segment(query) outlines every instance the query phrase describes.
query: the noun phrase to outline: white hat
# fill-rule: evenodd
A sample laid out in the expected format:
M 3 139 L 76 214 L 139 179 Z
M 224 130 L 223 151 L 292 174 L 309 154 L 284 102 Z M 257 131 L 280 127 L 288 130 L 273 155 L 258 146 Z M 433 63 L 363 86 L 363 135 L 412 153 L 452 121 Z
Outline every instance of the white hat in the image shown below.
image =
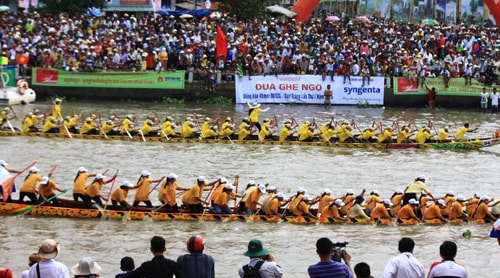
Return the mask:
M 99 173 L 99 174 L 96 175 L 95 179 L 98 180 L 103 180 L 104 178 L 104 176 L 103 175 Z
M 305 189 L 303 187 L 299 187 L 297 190 L 297 193 L 305 193 Z
M 197 179 L 198 182 L 205 182 L 206 181 L 205 176 L 199 176 Z
M 261 191 L 259 192 L 265 193 L 265 186 L 263 184 L 259 184 L 258 187 L 258 189 Z
M 354 193 L 352 189 L 348 189 L 350 190 L 347 190 L 346 194 L 349 195 L 355 194 Z
M 442 199 L 441 199 L 437 201 L 437 204 L 443 206 L 445 206 L 446 205 L 444 200 Z
M 409 202 L 409 204 L 414 205 L 418 205 L 418 201 L 414 199 L 410 199 Z
M 388 199 L 384 199 L 383 202 L 386 206 L 387 205 L 392 206 L 393 205 L 391 201 Z
M 423 175 L 419 175 L 417 178 L 417 179 L 422 180 L 426 180 L 426 176 L 422 174 Z
M 257 102 L 253 102 L 255 103 L 251 104 L 251 108 L 257 108 L 261 106 L 262 105 Z
M 335 204 L 340 207 L 344 206 L 345 204 L 341 199 L 337 199 L 334 201 L 334 205 Z
M 128 187 L 132 187 L 132 184 L 128 181 L 124 181 L 122 185 L 123 186 Z
M 402 194 L 403 192 L 403 190 L 401 189 L 397 189 L 395 192 L 398 194 Z
M 43 241 L 39 247 L 38 253 L 41 258 L 44 259 L 52 259 L 56 257 L 58 253 L 59 249 L 59 243 L 52 239 L 47 239 Z
M 29 172 L 39 172 L 39 169 L 37 167 L 33 166 L 29 169 Z
M 379 195 L 380 195 L 378 190 L 374 190 L 373 189 L 372 194 Z
M 326 188 L 323 192 L 323 194 L 327 194 L 328 195 L 332 193 L 331 190 L 327 189 Z
M 303 195 L 302 198 L 302 200 L 306 201 L 310 201 L 311 199 L 312 198 L 308 195 Z
M 254 180 L 250 180 L 248 183 L 248 185 L 255 185 L 256 184 Z
M 279 198 L 284 198 L 284 194 L 282 193 L 277 193 L 276 197 L 277 196 Z
M 458 195 L 456 198 L 457 201 L 465 201 L 465 197 L 462 195 Z
M 8 166 L 8 165 L 4 160 L 0 160 L 0 165 L 3 166 Z
M 233 190 L 233 186 L 231 184 L 227 183 L 224 188 L 224 189 L 229 190 Z
M 46 176 L 44 176 L 40 182 L 42 184 L 47 184 L 49 180 L 50 179 Z
M 95 262 L 90 258 L 86 257 L 85 257 L 80 260 L 78 264 L 74 265 L 71 269 L 72 273 L 76 275 L 84 275 L 99 274 L 102 270 L 102 268 Z
M 454 196 L 455 195 L 454 191 L 448 191 L 448 193 L 447 194 L 451 196 Z
M 267 191 L 276 191 L 277 189 L 277 187 L 275 186 L 269 186 L 268 188 L 267 186 Z
M 178 176 L 174 173 L 169 173 L 167 176 L 168 179 L 177 179 Z
M 146 176 L 150 176 L 151 173 L 146 170 L 144 170 L 141 172 L 141 176 L 146 177 Z
M 220 183 L 227 183 L 228 182 L 226 178 L 225 177 L 221 177 L 220 179 Z
M 89 170 L 85 169 L 87 168 L 81 167 L 78 169 L 78 172 L 86 172 Z
M 481 196 L 480 201 L 489 200 L 490 200 L 490 197 L 486 195 L 482 195 L 484 196 Z

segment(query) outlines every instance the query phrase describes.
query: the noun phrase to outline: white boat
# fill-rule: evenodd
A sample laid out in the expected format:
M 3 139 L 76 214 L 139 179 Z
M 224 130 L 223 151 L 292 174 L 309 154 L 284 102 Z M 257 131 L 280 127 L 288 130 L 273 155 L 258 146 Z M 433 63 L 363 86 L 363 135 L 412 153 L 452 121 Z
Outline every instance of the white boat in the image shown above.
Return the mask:
M 27 104 L 32 103 L 36 100 L 36 94 L 34 90 L 28 87 L 28 83 L 24 80 L 19 80 L 16 87 L 7 87 L 0 90 L 0 104 L 7 105 L 17 105 L 21 104 L 23 105 Z

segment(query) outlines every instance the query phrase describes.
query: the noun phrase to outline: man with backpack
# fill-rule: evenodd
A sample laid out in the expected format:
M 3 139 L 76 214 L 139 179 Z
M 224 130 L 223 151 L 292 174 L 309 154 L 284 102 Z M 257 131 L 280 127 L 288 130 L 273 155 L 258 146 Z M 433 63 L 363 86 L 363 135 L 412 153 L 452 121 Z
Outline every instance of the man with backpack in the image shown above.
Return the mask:
M 265 248 L 260 240 L 254 239 L 249 242 L 248 246 L 248 250 L 242 255 L 250 257 L 250 262 L 242 267 L 238 269 L 239 277 L 246 278 L 254 277 L 267 278 L 278 278 L 282 277 L 283 273 L 280 266 L 276 263 L 273 255 Z

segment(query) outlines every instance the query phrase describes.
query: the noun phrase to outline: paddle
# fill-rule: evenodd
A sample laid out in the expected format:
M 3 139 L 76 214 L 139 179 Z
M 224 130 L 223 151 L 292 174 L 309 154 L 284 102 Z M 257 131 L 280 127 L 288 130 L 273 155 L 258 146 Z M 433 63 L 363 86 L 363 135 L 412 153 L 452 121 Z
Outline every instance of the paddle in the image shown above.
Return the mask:
M 13 176 L 6 179 L 2 182 L 2 189 L 3 201 L 5 202 L 12 193 L 12 191 L 14 184 L 15 179 L 21 174 L 37 163 L 38 162 L 34 161 L 30 163 L 30 164 L 20 171 Z
M 38 207 L 44 205 L 42 204 L 48 203 L 52 200 L 58 197 L 71 190 L 71 188 L 67 188 L 49 198 L 45 200 L 39 204 L 34 206 L 28 206 L 26 207 L 13 212 L 11 214 L 23 213 L 24 216 L 34 209 Z
M 112 191 L 116 181 L 116 177 L 118 174 L 119 170 L 118 169 L 115 175 L 115 178 L 113 178 L 113 181 L 108 193 L 105 204 L 103 210 L 105 211 L 108 204 L 108 202 L 110 198 Z
M 157 119 L 158 120 L 157 125 L 159 128 L 163 136 L 166 136 L 164 137 L 168 140 L 170 140 L 170 139 L 163 129 L 161 125 L 160 124 L 161 121 L 156 111 L 154 112 L 153 112 Z
M 71 140 L 72 136 L 66 125 L 64 123 L 62 124 L 65 130 L 67 135 L 68 135 Z
M 142 131 L 143 130 L 139 130 L 139 134 L 141 135 L 143 142 L 146 142 L 146 140 L 144 135 Z
M 159 207 L 152 210 L 152 212 L 156 212 L 161 209 L 167 205 L 168 205 L 168 202 L 163 203 L 160 207 L 159 205 Z M 179 197 L 183 196 L 187 191 L 188 191 L 190 190 L 186 190 L 176 195 L 175 198 L 176 200 Z
M 164 176 L 159 180 L 158 181 L 154 187 L 150 190 L 149 194 L 151 194 L 165 178 L 165 176 Z
M 9 120 L 9 119 L 6 118 L 6 121 L 12 132 L 15 132 L 15 130 Z

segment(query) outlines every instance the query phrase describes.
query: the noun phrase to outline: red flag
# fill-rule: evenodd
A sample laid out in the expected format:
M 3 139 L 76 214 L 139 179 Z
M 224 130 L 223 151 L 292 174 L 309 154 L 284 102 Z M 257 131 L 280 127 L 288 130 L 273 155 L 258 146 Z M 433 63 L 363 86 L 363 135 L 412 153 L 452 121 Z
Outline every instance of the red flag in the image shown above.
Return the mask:
M 499 1 L 495 0 L 485 0 L 484 2 L 487 6 L 491 14 L 494 18 L 497 26 L 500 26 L 500 6 Z
M 29 61 L 29 56 L 21 54 L 19 55 L 18 56 L 18 64 L 21 65 L 27 65 Z
M 295 18 L 297 22 L 304 22 L 308 21 L 311 16 L 312 12 L 313 12 L 320 2 L 320 0 L 298 0 L 293 7 L 291 10 L 297 14 Z
M 226 36 L 225 35 L 222 31 L 219 26 L 217 26 L 217 30 L 216 49 L 216 56 L 217 58 L 221 56 L 225 57 L 224 58 L 224 60 L 226 60 L 227 50 Z

